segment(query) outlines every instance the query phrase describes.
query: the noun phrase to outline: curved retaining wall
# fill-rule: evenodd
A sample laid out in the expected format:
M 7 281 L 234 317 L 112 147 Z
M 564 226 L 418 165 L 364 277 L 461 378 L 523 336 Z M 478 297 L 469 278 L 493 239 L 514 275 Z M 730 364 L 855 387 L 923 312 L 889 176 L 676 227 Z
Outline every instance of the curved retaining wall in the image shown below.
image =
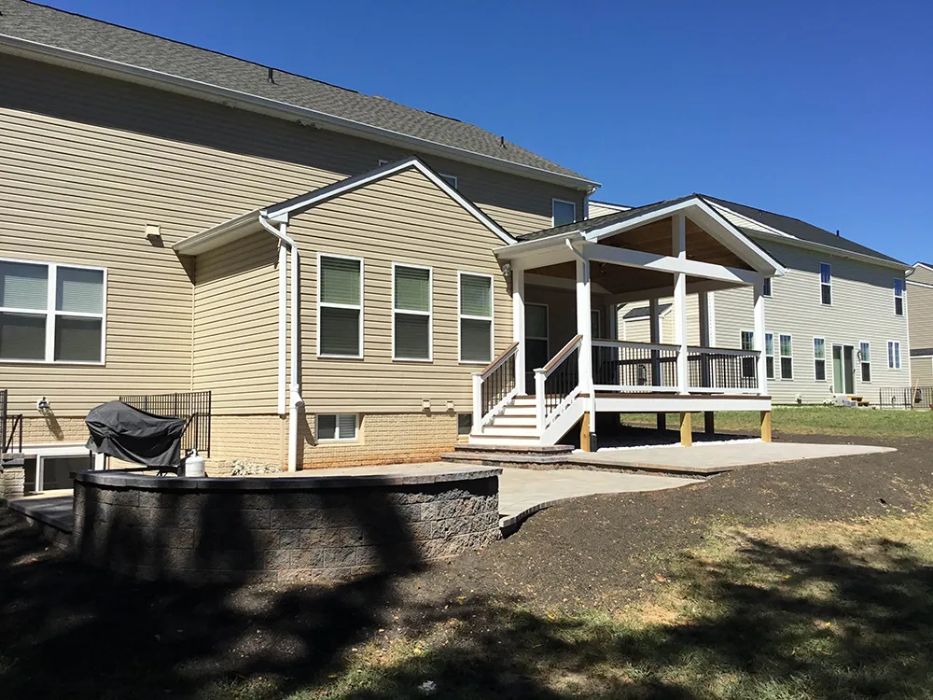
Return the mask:
M 376 572 L 399 571 L 482 547 L 501 536 L 498 527 L 498 469 L 465 468 L 445 473 L 398 475 L 207 478 L 157 477 L 130 472 L 83 472 L 76 477 L 73 542 L 76 555 L 84 562 L 140 579 L 178 579 L 194 581 L 259 580 L 338 581 Z

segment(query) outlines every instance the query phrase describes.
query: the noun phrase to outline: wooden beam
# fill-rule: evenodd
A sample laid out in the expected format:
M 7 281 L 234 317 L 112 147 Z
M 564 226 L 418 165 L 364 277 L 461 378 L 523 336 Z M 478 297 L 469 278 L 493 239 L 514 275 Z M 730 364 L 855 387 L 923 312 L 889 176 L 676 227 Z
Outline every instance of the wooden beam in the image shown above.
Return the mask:
M 760 415 L 761 437 L 762 441 L 768 443 L 772 442 L 772 416 L 771 411 L 762 411 Z
M 680 441 L 682 446 L 687 447 L 692 446 L 692 414 L 689 412 L 680 412 Z
M 580 444 L 582 452 L 591 452 L 590 427 L 590 412 L 585 410 L 581 421 L 580 436 Z
M 582 253 L 589 261 L 597 261 L 673 274 L 682 273 L 687 275 L 737 284 L 753 284 L 764 277 L 758 272 L 684 258 L 594 243 L 588 243 L 583 246 Z

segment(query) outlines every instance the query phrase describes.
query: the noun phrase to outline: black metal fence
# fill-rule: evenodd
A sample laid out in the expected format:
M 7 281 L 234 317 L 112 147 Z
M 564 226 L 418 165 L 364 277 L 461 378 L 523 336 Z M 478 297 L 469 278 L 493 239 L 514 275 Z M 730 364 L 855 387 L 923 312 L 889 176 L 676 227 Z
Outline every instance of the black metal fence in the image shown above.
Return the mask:
M 878 397 L 879 401 L 878 405 L 883 408 L 919 408 L 928 409 L 933 407 L 933 387 L 912 387 L 880 388 Z
M 211 391 L 202 391 L 149 395 L 120 395 L 119 400 L 127 404 L 156 415 L 188 420 L 188 426 L 182 438 L 181 447 L 183 452 L 193 449 L 206 456 L 210 456 L 211 438 Z
M 0 455 L 11 453 L 20 453 L 22 450 L 23 431 L 22 414 L 10 414 L 8 408 L 8 390 L 2 389 L 0 392 Z

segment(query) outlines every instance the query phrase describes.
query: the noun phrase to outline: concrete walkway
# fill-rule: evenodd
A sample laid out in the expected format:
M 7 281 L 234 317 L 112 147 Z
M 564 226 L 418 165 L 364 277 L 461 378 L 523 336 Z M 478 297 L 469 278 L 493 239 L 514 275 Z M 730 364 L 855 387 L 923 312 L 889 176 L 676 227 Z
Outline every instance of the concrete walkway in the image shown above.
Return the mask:
M 734 441 L 696 443 L 691 448 L 678 445 L 637 448 L 610 448 L 591 453 L 575 452 L 569 461 L 596 466 L 638 468 L 653 471 L 667 471 L 688 472 L 699 475 L 718 473 L 744 466 L 798 460 L 852 456 L 877 453 L 894 452 L 894 448 L 877 446 L 845 444 L 795 443 L 781 442 L 765 443 L 758 440 L 738 440 Z
M 620 473 L 605 471 L 571 469 L 537 470 L 514 468 L 503 468 L 499 480 L 499 498 L 500 528 L 507 534 L 515 529 L 524 519 L 537 512 L 566 499 L 599 494 L 662 490 L 699 483 L 697 479 L 644 474 Z

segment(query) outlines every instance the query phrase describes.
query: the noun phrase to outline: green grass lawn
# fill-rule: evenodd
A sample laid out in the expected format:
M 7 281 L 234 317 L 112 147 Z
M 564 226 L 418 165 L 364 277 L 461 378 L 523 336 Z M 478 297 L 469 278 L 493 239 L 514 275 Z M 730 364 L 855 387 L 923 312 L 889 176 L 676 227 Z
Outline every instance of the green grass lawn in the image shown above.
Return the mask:
M 800 435 L 814 434 L 858 436 L 873 438 L 921 437 L 926 438 L 933 437 L 933 411 L 923 411 L 859 409 L 821 406 L 775 406 L 772 414 L 773 430 Z M 742 432 L 757 431 L 759 427 L 759 416 L 757 412 L 725 412 L 716 414 L 716 432 L 738 431 Z M 625 414 L 623 423 L 639 426 L 655 426 L 655 414 Z M 702 414 L 695 414 L 693 420 L 694 431 L 700 431 L 704 428 Z M 677 430 L 677 414 L 669 414 L 667 421 L 668 428 Z
M 755 529 L 717 523 L 703 545 L 684 553 L 671 574 L 642 603 L 610 613 L 534 611 L 507 603 L 471 606 L 465 595 L 459 613 L 414 634 L 384 635 L 347 652 L 343 668 L 324 683 L 299 690 L 288 697 L 305 699 L 404 698 L 430 695 L 446 698 L 525 697 L 533 698 L 704 697 L 784 700 L 810 698 L 927 697 L 933 678 L 933 598 L 930 594 L 930 572 L 933 565 L 933 510 L 853 522 L 793 521 Z M 274 684 L 257 679 L 214 687 L 211 698 L 277 698 Z

